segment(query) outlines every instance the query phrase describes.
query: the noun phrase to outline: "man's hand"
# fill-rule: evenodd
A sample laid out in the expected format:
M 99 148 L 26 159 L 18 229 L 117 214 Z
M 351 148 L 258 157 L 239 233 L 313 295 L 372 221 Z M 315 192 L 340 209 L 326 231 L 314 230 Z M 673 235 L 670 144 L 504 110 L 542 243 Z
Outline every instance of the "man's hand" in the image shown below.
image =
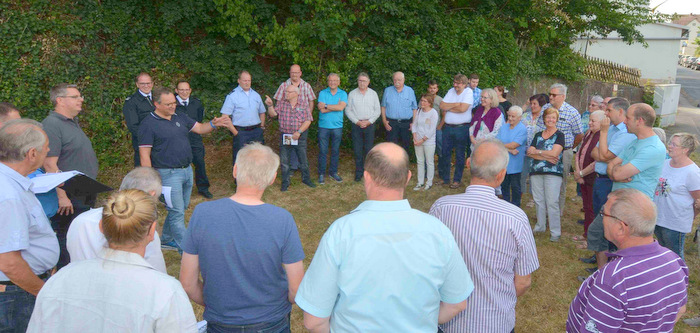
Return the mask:
M 600 124 L 600 131 L 603 133 L 607 133 L 609 129 L 611 121 L 610 118 L 606 117 L 605 117 L 601 119 Z
M 217 117 L 213 118 L 212 122 L 215 126 L 229 128 L 232 124 L 231 120 L 228 116 L 224 115 L 225 116 Z
M 419 139 L 415 139 L 413 140 L 414 146 L 421 146 L 423 142 L 423 141 Z
M 265 99 L 264 103 L 268 106 L 273 106 L 273 102 L 271 98 L 267 95 L 265 95 Z
M 357 124 L 359 127 L 364 129 L 370 125 L 370 122 L 367 120 L 359 120 Z
M 292 137 L 294 140 L 298 140 L 301 134 L 301 132 L 300 134 L 297 130 L 297 132 L 293 133 Z
M 73 206 L 71 201 L 63 191 L 63 195 L 58 195 L 58 201 L 59 207 L 57 213 L 60 215 L 69 215 L 73 214 L 74 211 Z
M 508 151 L 513 155 L 518 155 L 519 153 L 518 149 L 509 149 Z
M 388 121 L 383 121 L 384 126 L 386 130 L 387 131 L 391 131 L 392 129 L 392 127 L 390 126 Z
M 444 120 L 444 115 L 443 118 L 440 122 L 436 128 L 436 130 L 442 130 L 443 127 L 445 123 Z

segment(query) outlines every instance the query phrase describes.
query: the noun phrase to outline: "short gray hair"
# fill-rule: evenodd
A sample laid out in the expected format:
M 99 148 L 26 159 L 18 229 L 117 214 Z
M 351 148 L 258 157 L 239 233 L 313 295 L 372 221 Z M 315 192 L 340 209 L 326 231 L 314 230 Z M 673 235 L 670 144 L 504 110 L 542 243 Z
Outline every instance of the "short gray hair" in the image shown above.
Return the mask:
M 270 147 L 254 142 L 246 145 L 237 152 L 235 165 L 237 170 L 236 180 L 239 185 L 252 186 L 258 189 L 263 190 L 269 186 L 273 180 L 276 174 L 280 164 L 280 158 Z
M 67 89 L 72 88 L 78 89 L 77 85 L 73 84 L 64 83 L 60 83 L 50 89 L 50 100 L 54 106 L 57 105 L 57 98 L 65 96 Z
M 613 111 L 614 110 L 622 109 L 624 114 L 626 114 L 627 110 L 630 106 L 630 104 L 628 100 L 624 98 L 620 97 L 614 97 L 616 98 L 612 98 L 608 101 L 607 105 L 612 107 Z
M 664 129 L 660 127 L 653 127 L 652 129 L 653 131 L 665 145 L 667 144 L 666 137 L 666 133 Z M 688 152 L 688 156 L 695 150 L 693 149 Z
M 160 175 L 154 168 L 148 167 L 138 167 L 127 173 L 121 183 L 119 191 L 133 189 L 140 190 L 149 194 L 154 191 L 156 197 L 160 196 L 162 189 L 162 183 Z
M 501 141 L 493 138 L 489 138 L 484 140 L 475 146 L 470 161 L 471 173 L 473 178 L 477 178 L 488 181 L 493 181 L 500 172 L 507 168 L 509 157 L 507 150 Z
M 595 120 L 602 120 L 605 116 L 605 111 L 599 110 L 595 110 L 597 111 L 592 112 L 589 117 L 592 119 L 594 118 L 598 118 Z
M 522 107 L 515 105 L 513 106 L 511 106 L 507 112 L 515 112 L 516 116 L 517 117 L 518 117 L 522 116 L 523 112 L 523 111 Z
M 615 199 L 610 208 L 610 215 L 620 218 L 629 226 L 631 235 L 637 237 L 648 237 L 653 235 L 656 224 L 657 212 L 657 208 L 653 201 L 646 195 L 640 191 L 632 188 L 624 188 L 613 191 L 608 195 L 608 199 Z
M 358 80 L 361 77 L 365 77 L 369 80 L 370 78 L 368 74 L 369 73 L 364 72 L 360 72 L 358 75 Z
M 598 104 L 603 103 L 604 100 L 602 96 L 598 95 L 594 95 L 591 97 L 591 101 L 593 102 L 600 103 Z
M 567 94 L 567 90 L 568 90 L 567 86 L 561 83 L 556 83 L 550 86 L 550 90 L 555 89 L 556 89 L 562 94 L 566 96 Z
M 327 77 L 327 79 L 329 79 L 334 76 L 339 78 L 337 79 L 341 79 L 340 78 L 339 74 L 335 73 L 330 73 Z
M 20 162 L 24 160 L 27 154 L 31 149 L 35 149 L 40 153 L 48 138 L 43 130 L 41 123 L 31 119 L 16 119 L 6 122 L 0 129 L 0 161 L 5 162 Z
M 404 73 L 400 71 L 397 71 L 392 74 L 392 80 L 398 75 L 399 75 L 403 78 L 405 79 L 405 77 Z

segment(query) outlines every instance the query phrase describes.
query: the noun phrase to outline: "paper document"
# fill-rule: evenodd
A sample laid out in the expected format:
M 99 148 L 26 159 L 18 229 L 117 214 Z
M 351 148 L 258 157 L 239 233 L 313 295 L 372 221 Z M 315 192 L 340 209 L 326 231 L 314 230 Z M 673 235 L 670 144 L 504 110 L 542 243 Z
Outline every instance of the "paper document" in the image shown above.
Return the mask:
M 283 145 L 294 145 L 294 146 L 298 145 L 298 140 L 293 139 L 293 135 L 291 134 L 283 134 Z
M 166 205 L 169 208 L 173 208 L 172 202 L 172 198 L 171 193 L 172 188 L 168 186 L 163 186 L 162 189 L 162 194 L 164 198 Z
M 38 175 L 30 180 L 33 182 L 32 191 L 36 194 L 46 193 L 51 190 L 64 183 L 68 180 L 74 177 L 83 173 L 73 170 L 74 171 L 69 171 L 57 173 L 49 173 Z
M 205 320 L 203 320 L 197 323 L 197 327 L 198 333 L 206 333 L 207 329 L 207 321 Z

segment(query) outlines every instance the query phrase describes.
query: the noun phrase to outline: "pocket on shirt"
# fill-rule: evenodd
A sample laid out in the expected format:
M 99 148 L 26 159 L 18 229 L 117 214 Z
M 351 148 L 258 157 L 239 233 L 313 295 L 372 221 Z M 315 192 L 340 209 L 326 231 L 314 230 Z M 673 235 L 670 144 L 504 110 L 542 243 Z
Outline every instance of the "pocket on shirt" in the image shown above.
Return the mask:
M 53 232 L 53 230 L 46 214 L 40 204 L 38 202 L 38 207 L 33 207 L 30 212 L 32 218 L 30 222 L 29 229 L 31 231 L 37 231 L 41 233 L 49 232 Z

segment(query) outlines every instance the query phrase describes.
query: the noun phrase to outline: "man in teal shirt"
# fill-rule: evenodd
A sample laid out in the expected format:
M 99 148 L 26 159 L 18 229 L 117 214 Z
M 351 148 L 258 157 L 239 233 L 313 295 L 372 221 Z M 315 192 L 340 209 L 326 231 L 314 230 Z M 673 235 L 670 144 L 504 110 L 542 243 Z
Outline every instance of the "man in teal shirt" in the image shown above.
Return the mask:
M 328 87 L 320 92 L 318 97 L 319 119 L 319 127 L 318 136 L 320 152 L 318 158 L 319 183 L 324 185 L 324 177 L 326 173 L 326 161 L 328 153 L 329 141 L 331 146 L 331 155 L 329 173 L 330 177 L 340 183 L 343 179 L 338 175 L 339 151 L 343 128 L 343 111 L 347 105 L 348 97 L 346 92 L 338 88 L 340 81 L 339 75 L 335 73 L 328 74 Z
M 304 312 L 304 325 L 310 332 L 375 332 L 384 331 L 407 332 L 436 332 L 438 323 L 445 323 L 466 308 L 466 300 L 473 290 L 474 286 L 462 256 L 450 230 L 436 218 L 411 208 L 407 200 L 403 199 L 404 190 L 411 177 L 407 153 L 395 143 L 383 143 L 374 147 L 365 158 L 364 185 L 368 199 L 349 214 L 335 221 L 324 235 L 294 300 Z
M 622 188 L 633 188 L 639 190 L 652 198 L 662 169 L 666 154 L 665 146 L 654 132 L 652 128 L 656 117 L 654 109 L 646 103 L 638 103 L 633 105 L 628 109 L 625 120 L 628 132 L 636 135 L 637 139 L 631 142 L 618 157 L 608 163 L 607 171 L 608 175 L 613 181 L 612 191 Z

